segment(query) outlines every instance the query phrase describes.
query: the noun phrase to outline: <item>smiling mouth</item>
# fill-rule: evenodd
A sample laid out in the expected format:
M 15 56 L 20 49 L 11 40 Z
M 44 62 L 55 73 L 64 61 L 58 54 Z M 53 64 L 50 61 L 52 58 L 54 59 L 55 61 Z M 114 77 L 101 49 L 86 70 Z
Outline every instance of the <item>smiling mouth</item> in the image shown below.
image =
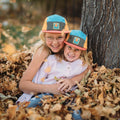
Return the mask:
M 72 56 L 68 54 L 69 59 L 70 58 L 74 58 L 76 56 Z
M 59 47 L 60 46 L 55 47 L 57 46 L 52 46 L 53 49 L 58 49 Z
M 68 56 L 69 61 L 70 60 L 74 59 L 74 56 Z

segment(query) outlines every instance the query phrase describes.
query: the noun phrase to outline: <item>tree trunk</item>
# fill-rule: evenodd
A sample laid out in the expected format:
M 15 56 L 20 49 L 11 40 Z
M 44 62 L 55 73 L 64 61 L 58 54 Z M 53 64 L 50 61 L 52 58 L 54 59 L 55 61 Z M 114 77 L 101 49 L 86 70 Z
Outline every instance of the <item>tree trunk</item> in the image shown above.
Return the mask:
M 88 50 L 91 50 L 93 53 L 93 60 L 99 64 L 97 65 L 104 65 L 109 68 L 120 67 L 120 27 L 120 1 L 118 0 L 83 0 L 82 17 L 81 27 L 80 29 L 88 35 Z

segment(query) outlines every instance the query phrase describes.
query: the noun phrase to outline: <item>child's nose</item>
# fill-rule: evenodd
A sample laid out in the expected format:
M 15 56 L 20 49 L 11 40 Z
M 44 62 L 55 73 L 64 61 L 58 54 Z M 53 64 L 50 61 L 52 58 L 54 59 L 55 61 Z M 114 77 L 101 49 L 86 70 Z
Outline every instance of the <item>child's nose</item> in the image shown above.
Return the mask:
M 71 50 L 70 53 L 70 55 L 74 55 L 74 50 Z
M 53 44 L 59 43 L 58 42 L 56 38 L 55 39 L 54 37 Z

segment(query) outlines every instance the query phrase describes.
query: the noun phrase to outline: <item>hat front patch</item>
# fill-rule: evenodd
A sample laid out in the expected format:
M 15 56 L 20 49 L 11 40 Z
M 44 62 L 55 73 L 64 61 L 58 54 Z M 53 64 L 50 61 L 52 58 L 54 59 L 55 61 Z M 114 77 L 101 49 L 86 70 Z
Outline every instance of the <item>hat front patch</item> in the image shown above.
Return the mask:
M 55 29 L 59 30 L 60 26 L 59 23 L 53 23 L 53 31 L 54 29 L 57 30 Z
M 80 41 L 80 38 L 76 37 L 74 37 L 73 42 L 74 44 L 78 45 Z

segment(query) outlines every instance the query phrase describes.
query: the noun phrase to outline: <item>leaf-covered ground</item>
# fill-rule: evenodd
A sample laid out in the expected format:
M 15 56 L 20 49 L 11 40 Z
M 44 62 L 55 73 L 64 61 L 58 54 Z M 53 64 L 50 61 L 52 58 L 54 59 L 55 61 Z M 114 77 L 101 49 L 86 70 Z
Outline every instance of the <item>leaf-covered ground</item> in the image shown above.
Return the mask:
M 120 119 L 120 68 L 110 69 L 108 69 L 103 66 L 97 66 L 97 64 L 93 65 L 94 70 L 95 71 L 90 74 L 89 72 L 87 75 L 81 82 L 79 85 L 77 82 L 78 88 L 74 91 L 69 92 L 71 93 L 67 93 L 64 95 L 57 95 L 53 97 L 48 96 L 42 99 L 43 106 L 39 106 L 35 108 L 26 108 L 26 106 L 30 103 L 28 102 L 19 104 L 19 109 L 17 109 L 15 102 L 17 99 L 22 93 L 18 88 L 18 85 L 21 77 L 23 73 L 26 69 L 31 60 L 32 54 L 33 54 L 30 49 L 25 49 L 20 51 L 20 50 L 13 54 L 3 53 L 0 54 L 0 119 L 3 120 L 23 120 L 21 119 L 28 120 L 70 120 L 72 119 L 71 112 L 67 110 L 70 108 L 77 110 L 75 109 L 81 109 L 81 114 L 83 119 L 87 120 L 89 119 L 94 120 L 109 120 L 107 119 L 118 120 L 119 117 Z M 89 55 L 92 59 L 90 51 Z

